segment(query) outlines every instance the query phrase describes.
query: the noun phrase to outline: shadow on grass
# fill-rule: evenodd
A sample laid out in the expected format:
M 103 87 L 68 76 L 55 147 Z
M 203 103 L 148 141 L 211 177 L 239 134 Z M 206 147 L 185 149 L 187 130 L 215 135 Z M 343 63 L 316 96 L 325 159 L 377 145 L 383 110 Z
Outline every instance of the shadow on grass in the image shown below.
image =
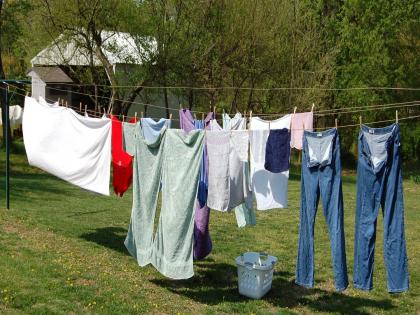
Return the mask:
M 340 293 L 332 292 L 316 288 L 308 289 L 295 284 L 291 273 L 287 272 L 275 272 L 272 289 L 263 299 L 276 307 L 283 307 L 292 308 L 302 305 L 319 312 L 331 312 L 341 314 L 369 314 L 372 310 L 366 311 L 362 308 L 375 308 L 379 312 L 396 308 L 389 299 L 376 300 L 360 297 L 353 297 Z M 193 278 L 186 280 L 176 281 L 169 279 L 155 279 L 150 281 L 158 285 L 164 287 L 171 292 L 185 296 L 193 300 L 204 304 L 215 305 L 226 302 L 238 303 L 250 301 L 246 297 L 239 295 L 237 287 L 237 271 L 236 266 L 224 263 L 217 263 L 207 260 L 202 262 L 195 262 L 196 270 L 196 274 Z
M 48 194 L 48 200 L 58 200 L 62 199 L 63 194 L 69 195 L 70 194 L 68 190 L 63 189 L 61 185 L 56 185 L 52 180 L 55 178 L 50 175 L 46 174 L 34 174 L 12 173 L 10 181 L 10 187 L 11 197 L 13 200 L 28 201 L 35 199 L 45 198 L 45 195 Z M 4 180 L 2 176 L 0 176 L 0 180 Z M 29 197 L 28 193 L 31 193 Z
M 97 243 L 97 244 L 125 254 L 130 255 L 129 254 L 125 247 L 124 242 L 125 238 L 127 234 L 127 230 L 123 228 L 119 227 L 104 227 L 102 228 L 97 228 L 92 232 L 81 234 L 80 238 L 87 240 L 87 241 Z

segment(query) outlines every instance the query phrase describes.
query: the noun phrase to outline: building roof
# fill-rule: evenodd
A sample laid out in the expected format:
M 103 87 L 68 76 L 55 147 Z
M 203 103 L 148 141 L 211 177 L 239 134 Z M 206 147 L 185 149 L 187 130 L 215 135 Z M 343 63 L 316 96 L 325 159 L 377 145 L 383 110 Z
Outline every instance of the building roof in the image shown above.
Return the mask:
M 156 50 L 156 41 L 151 38 L 145 38 L 137 39 L 128 33 L 103 31 L 101 35 L 103 43 L 103 51 L 112 65 L 119 64 L 141 64 L 150 57 L 150 52 Z M 62 34 L 50 45 L 37 54 L 31 61 L 32 66 L 54 66 L 58 65 L 79 66 L 90 66 L 89 51 L 80 45 L 83 40 L 81 36 L 67 37 Z M 93 59 L 94 65 L 100 66 L 102 64 L 94 54 Z
M 35 73 L 43 82 L 48 83 L 58 82 L 63 83 L 70 83 L 74 81 L 60 68 L 55 66 L 45 66 L 43 67 L 32 67 L 27 73 L 27 75 L 32 77 Z

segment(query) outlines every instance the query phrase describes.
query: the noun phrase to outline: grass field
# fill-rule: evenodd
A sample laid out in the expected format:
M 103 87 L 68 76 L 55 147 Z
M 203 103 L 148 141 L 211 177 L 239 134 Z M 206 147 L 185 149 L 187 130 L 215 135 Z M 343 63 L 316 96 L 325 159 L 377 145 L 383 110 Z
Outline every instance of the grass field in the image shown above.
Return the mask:
M 289 209 L 257 212 L 257 227 L 237 229 L 233 213 L 211 213 L 211 231 L 214 249 L 208 258 L 195 264 L 195 277 L 184 281 L 174 281 L 164 278 L 153 267 L 140 268 L 127 253 L 123 244 L 131 211 L 131 190 L 123 198 L 98 196 L 75 187 L 27 165 L 24 153 L 12 155 L 11 210 L 5 210 L 4 173 L 0 176 L 0 314 L 69 314 L 167 314 L 212 314 L 227 313 L 265 314 L 324 313 L 347 314 L 420 314 L 420 186 L 409 180 L 404 181 L 405 214 L 411 290 L 404 294 L 390 295 L 387 291 L 382 247 L 383 225 L 382 215 L 378 220 L 377 248 L 374 275 L 374 290 L 367 292 L 357 291 L 351 286 L 342 293 L 335 293 L 328 234 L 322 209 L 319 209 L 316 223 L 315 240 L 316 286 L 312 289 L 305 289 L 294 284 L 299 222 L 300 185 L 298 173 L 292 174 L 289 185 Z M 244 251 L 265 251 L 279 258 L 271 292 L 261 300 L 251 300 L 240 296 L 237 291 L 237 278 L 234 258 Z M 345 228 L 349 279 L 352 280 L 355 200 L 355 175 L 344 176 Z M 0 166 L 4 171 L 4 153 L 1 151 Z

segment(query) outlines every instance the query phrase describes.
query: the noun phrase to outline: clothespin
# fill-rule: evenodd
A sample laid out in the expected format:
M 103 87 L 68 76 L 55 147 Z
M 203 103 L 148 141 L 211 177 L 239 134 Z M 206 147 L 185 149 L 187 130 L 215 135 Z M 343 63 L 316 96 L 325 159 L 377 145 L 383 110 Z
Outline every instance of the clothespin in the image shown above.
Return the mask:
M 29 95 L 29 91 L 26 92 L 26 97 L 30 96 Z
M 85 105 L 85 115 L 87 115 L 87 105 Z
M 122 120 L 124 123 L 125 119 L 125 116 L 123 114 L 122 116 Z
M 271 129 L 271 121 L 268 122 L 269 132 Z
M 250 126 L 252 118 L 252 110 L 250 110 L 249 113 L 249 124 L 248 129 L 250 129 Z
M 60 101 L 61 99 L 59 97 L 57 101 L 60 106 Z
M 335 122 L 335 128 L 338 129 L 338 121 L 336 117 Z
M 104 114 L 106 117 L 106 111 L 105 107 L 103 108 Z
M 67 109 L 68 107 L 68 102 L 66 100 L 65 105 Z
M 141 112 L 141 118 L 144 118 L 144 114 L 145 113 Z
M 202 113 L 202 120 L 204 124 L 205 116 L 204 118 L 204 113 Z
M 359 119 L 360 128 L 362 125 L 362 117 L 360 114 Z
M 170 113 L 169 118 L 170 121 L 172 118 L 172 113 Z
M 135 121 L 136 123 L 137 121 L 137 112 L 135 112 L 135 117 L 134 115 Z
M 78 111 L 82 112 L 82 102 L 80 102 L 79 106 L 80 104 L 80 110 Z
M 296 114 L 297 108 L 295 105 L 294 109 L 294 113 L 292 114 Z
M 313 112 L 315 106 L 314 102 L 312 105 L 311 112 Z
M 194 113 L 193 115 L 195 120 L 197 120 L 196 114 Z
M 396 110 L 396 124 L 398 124 L 398 110 Z

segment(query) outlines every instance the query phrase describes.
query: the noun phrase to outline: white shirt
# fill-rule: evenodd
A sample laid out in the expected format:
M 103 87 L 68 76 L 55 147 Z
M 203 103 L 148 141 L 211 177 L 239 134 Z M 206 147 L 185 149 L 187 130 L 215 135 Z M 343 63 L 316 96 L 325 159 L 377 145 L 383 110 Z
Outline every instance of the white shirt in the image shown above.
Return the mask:
M 110 168 L 111 158 L 111 120 L 107 118 L 95 118 L 85 117 L 68 108 L 48 103 L 41 97 L 38 103 L 34 98 L 26 97 L 23 119 L 23 130 L 24 142 L 29 164 L 35 166 L 64 180 L 85 189 L 105 195 L 109 195 Z
M 250 133 L 251 161 L 251 175 L 252 191 L 256 201 L 258 210 L 267 210 L 275 208 L 287 208 L 287 198 L 289 171 L 285 171 L 280 173 L 273 173 L 265 170 L 264 165 L 265 161 L 266 145 L 270 129 L 281 129 L 285 128 L 290 129 L 291 115 L 286 115 L 278 119 L 270 121 L 262 119 L 258 117 L 252 117 L 250 125 L 251 135 Z

